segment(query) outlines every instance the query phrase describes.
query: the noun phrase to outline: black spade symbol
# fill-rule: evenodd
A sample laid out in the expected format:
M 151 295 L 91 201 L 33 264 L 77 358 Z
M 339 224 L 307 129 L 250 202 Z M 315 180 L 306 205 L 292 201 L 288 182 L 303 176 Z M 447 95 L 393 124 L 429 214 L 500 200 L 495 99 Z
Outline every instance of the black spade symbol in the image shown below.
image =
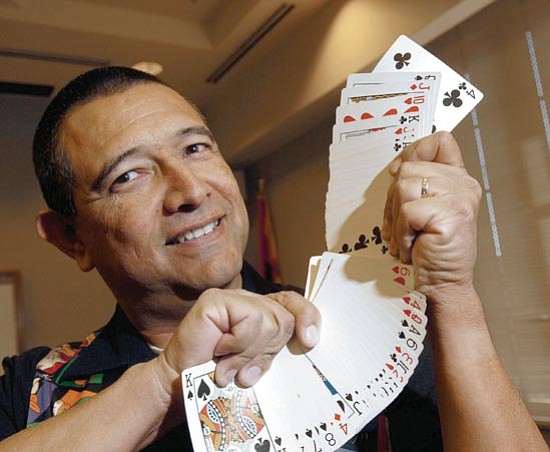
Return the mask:
M 270 449 L 270 444 L 268 440 L 266 439 L 262 440 L 261 440 L 257 443 L 256 443 L 254 447 L 257 452 L 268 452 Z
M 204 401 L 206 401 L 206 398 L 210 395 L 211 391 L 208 385 L 205 381 L 206 380 L 202 379 L 198 389 L 197 396 L 203 400 Z

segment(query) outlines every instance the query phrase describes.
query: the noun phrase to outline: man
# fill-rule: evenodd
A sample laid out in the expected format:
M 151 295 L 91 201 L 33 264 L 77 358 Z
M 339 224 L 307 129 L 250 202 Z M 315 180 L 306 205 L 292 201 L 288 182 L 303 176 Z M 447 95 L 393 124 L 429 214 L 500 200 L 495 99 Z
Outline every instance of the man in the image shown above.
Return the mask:
M 38 233 L 76 261 L 82 271 L 97 269 L 116 297 L 119 308 L 109 325 L 77 346 L 35 350 L 6 362 L 0 397 L 0 436 L 9 438 L 0 444 L 0 450 L 47 450 L 54 449 L 135 450 L 150 446 L 160 451 L 190 448 L 183 423 L 185 418 L 179 375 L 181 370 L 217 357 L 216 380 L 222 386 L 234 378 L 240 386 L 252 386 L 268 369 L 273 358 L 294 334 L 305 347 L 315 346 L 320 334 L 320 317 L 315 307 L 294 292 L 267 293 L 273 290 L 241 263 L 248 230 L 245 208 L 234 179 L 201 115 L 183 98 L 153 77 L 124 68 L 104 68 L 82 75 L 62 90 L 46 111 L 35 135 L 34 162 L 49 209 L 37 216 Z M 540 438 L 519 398 L 503 372 L 490 341 L 471 279 L 476 250 L 471 245 L 480 196 L 479 185 L 463 170 L 459 149 L 448 134 L 437 134 L 417 143 L 393 167 L 396 180 L 390 191 L 384 228 L 392 253 L 416 264 L 417 288 L 429 296 L 434 352 L 437 361 L 444 439 L 450 450 L 465 444 L 472 450 L 488 441 L 479 435 L 501 434 L 503 444 L 541 446 Z M 514 409 L 514 417 L 504 416 L 496 429 L 481 418 L 494 402 Z M 429 178 L 431 197 L 419 199 L 419 176 Z M 471 375 L 481 371 L 479 384 L 472 389 Z M 498 393 L 489 386 L 498 381 Z M 478 408 L 475 397 L 484 401 Z

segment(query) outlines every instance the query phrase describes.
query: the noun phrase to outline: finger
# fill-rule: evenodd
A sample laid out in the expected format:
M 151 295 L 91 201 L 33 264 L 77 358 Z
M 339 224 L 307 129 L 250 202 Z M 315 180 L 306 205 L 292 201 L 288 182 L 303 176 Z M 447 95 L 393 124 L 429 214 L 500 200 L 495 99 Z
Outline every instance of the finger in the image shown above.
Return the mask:
M 382 237 L 384 241 L 390 242 L 391 238 L 392 225 L 393 221 L 393 202 L 396 180 L 394 179 L 389 187 L 385 205 L 384 210 L 382 229 Z
M 318 343 L 320 336 L 321 320 L 321 316 L 316 306 L 297 293 L 290 291 L 284 291 L 268 295 L 293 315 L 295 319 L 295 333 L 298 340 L 302 345 L 308 348 L 312 348 Z
M 398 250 L 401 260 L 406 263 L 412 263 L 413 246 L 418 241 L 421 234 L 429 234 L 432 238 L 432 244 L 440 243 L 442 247 L 449 242 L 450 238 L 461 233 L 460 225 L 474 223 L 477 213 L 479 198 L 475 190 L 468 190 L 434 197 L 418 199 L 403 205 L 400 211 L 398 225 L 396 232 Z
M 399 156 L 390 164 L 389 168 L 390 174 L 395 175 L 399 170 L 402 163 L 409 161 L 422 161 L 439 163 L 456 167 L 463 168 L 464 164 L 459 146 L 453 136 L 448 132 L 441 131 L 418 140 L 406 147 Z
M 410 160 L 402 163 L 398 172 L 395 177 L 396 179 L 419 178 L 447 177 L 451 180 L 458 180 L 468 172 L 463 168 L 455 167 L 440 163 L 420 161 L 411 162 Z
M 293 315 L 273 301 L 265 297 L 256 297 L 251 304 L 243 306 L 245 313 L 239 311 L 233 312 L 236 308 L 235 304 L 230 306 L 230 318 L 231 330 L 222 337 L 216 346 L 215 355 L 222 356 L 217 363 L 216 372 L 216 382 L 224 387 L 235 377 L 236 383 L 243 387 L 251 386 L 269 369 L 272 360 L 291 338 L 294 332 L 294 319 Z
M 437 174 L 426 178 L 417 176 L 395 180 L 393 187 L 393 203 L 391 207 L 391 216 L 394 220 L 391 225 L 390 248 L 390 253 L 395 256 L 399 256 L 406 259 L 407 255 L 401 256 L 402 247 L 398 243 L 400 231 L 400 219 L 402 208 L 407 203 L 421 199 L 423 203 L 417 204 L 422 207 L 425 207 L 430 198 L 444 195 L 454 193 L 463 189 L 464 181 L 462 170 L 445 166 L 443 167 L 453 172 L 460 171 L 456 177 L 439 177 L 437 171 L 434 172 L 434 165 L 439 166 L 435 164 L 426 163 L 426 169 L 418 171 L 413 174 Z M 426 179 L 427 196 L 422 197 L 423 180 Z M 403 170 L 409 166 L 408 164 L 404 164 Z
M 394 239 L 395 241 L 394 245 L 397 249 L 397 253 L 402 262 L 408 264 L 412 263 L 412 248 L 417 236 L 431 219 L 433 214 L 433 210 L 432 206 L 436 203 L 423 203 L 422 199 L 413 201 L 401 206 L 399 218 L 396 223 Z

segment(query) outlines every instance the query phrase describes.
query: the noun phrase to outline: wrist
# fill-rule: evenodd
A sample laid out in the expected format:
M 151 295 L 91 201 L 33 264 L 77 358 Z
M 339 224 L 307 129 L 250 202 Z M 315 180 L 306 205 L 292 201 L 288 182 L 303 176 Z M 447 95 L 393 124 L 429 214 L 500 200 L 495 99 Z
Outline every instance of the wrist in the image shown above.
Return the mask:
M 485 320 L 482 303 L 472 283 L 466 283 L 464 284 L 449 284 L 433 287 L 428 291 L 424 292 L 427 298 L 428 304 L 428 314 L 432 322 L 450 322 L 456 326 L 475 326 L 480 324 L 485 325 Z
M 152 386 L 156 389 L 156 393 L 157 399 L 162 406 L 166 413 L 165 420 L 169 425 L 164 427 L 173 427 L 179 424 L 185 420 L 183 404 L 183 395 L 180 377 L 179 373 L 174 370 L 166 361 L 164 354 L 160 354 L 158 357 L 145 364 L 148 368 L 151 375 Z

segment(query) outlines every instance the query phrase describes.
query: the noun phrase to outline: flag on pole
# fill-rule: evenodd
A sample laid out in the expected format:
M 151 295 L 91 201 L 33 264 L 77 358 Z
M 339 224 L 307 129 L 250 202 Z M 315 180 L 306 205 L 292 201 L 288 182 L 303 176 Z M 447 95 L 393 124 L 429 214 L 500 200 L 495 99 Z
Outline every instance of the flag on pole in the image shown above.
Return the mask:
M 258 232 L 259 244 L 258 242 L 259 258 L 258 269 L 261 275 L 269 281 L 276 283 L 282 282 L 278 264 L 276 242 L 271 220 L 271 216 L 268 201 L 264 194 L 264 179 L 259 179 L 259 189 L 257 197 Z

